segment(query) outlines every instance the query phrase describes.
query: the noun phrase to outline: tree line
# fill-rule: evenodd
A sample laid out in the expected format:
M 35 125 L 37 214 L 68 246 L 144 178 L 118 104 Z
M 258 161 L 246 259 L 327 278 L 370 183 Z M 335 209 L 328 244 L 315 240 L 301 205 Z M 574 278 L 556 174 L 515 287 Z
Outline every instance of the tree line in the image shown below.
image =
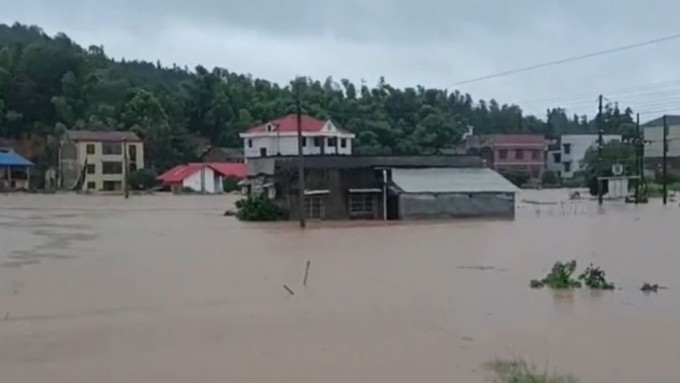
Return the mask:
M 564 108 L 550 108 L 544 118 L 524 114 L 518 105 L 499 104 L 496 100 L 473 100 L 471 94 L 419 86 L 400 89 L 390 85 L 382 78 L 374 86 L 356 85 L 348 80 L 298 78 L 284 85 L 217 67 L 211 70 L 200 66 L 193 69 L 150 62 L 109 59 L 102 46 L 81 47 L 62 32 L 50 37 L 38 27 L 17 24 L 11 25 L 0 24 L 0 137 L 32 139 L 44 148 L 35 159 L 42 167 L 56 164 L 55 145 L 64 129 L 119 130 L 135 131 L 145 142 L 149 164 L 159 172 L 176 164 L 197 159 L 198 137 L 208 139 L 211 145 L 240 147 L 239 133 L 252 126 L 295 111 L 296 97 L 300 98 L 303 112 L 317 118 L 330 119 L 357 136 L 354 148 L 357 154 L 435 154 L 459 144 L 468 126 L 473 126 L 476 134 L 513 133 L 543 134 L 552 138 L 561 134 L 596 132 L 595 122 L 584 116 L 568 116 Z M 605 112 L 606 133 L 631 133 L 632 129 L 632 111 L 619 109 L 618 105 L 607 105 Z

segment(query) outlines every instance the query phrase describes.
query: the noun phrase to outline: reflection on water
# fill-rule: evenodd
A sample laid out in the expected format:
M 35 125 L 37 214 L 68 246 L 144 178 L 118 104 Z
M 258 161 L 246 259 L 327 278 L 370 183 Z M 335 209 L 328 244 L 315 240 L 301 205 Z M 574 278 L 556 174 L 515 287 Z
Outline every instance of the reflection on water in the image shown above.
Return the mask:
M 388 382 L 441 381 L 484 382 L 480 364 L 494 358 L 521 358 L 596 382 L 680 382 L 680 294 L 676 275 L 679 263 L 676 228 L 680 223 L 678 206 L 606 204 L 602 213 L 593 201 L 568 201 L 565 191 L 532 191 L 520 197 L 535 203 L 519 203 L 516 221 L 467 221 L 430 223 L 310 222 L 310 230 L 300 231 L 295 223 L 245 224 L 221 215 L 235 198 L 195 196 L 147 196 L 130 198 L 64 195 L 0 195 L 0 266 L 0 310 L 0 370 L 6 382 L 317 382 Z M 530 290 L 528 280 L 544 275 L 555 261 L 577 259 L 580 269 L 591 262 L 601 266 L 620 289 L 612 292 Z M 639 289 L 644 281 L 670 287 L 646 296 Z M 307 261 L 311 261 L 308 285 L 302 286 Z M 281 286 L 289 286 L 296 294 L 289 295 Z

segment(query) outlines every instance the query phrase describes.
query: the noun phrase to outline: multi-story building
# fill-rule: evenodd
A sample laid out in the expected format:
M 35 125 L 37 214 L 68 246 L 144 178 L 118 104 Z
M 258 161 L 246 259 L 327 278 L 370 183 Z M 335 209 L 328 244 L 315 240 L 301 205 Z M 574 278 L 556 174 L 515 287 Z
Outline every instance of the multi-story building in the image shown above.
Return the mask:
M 518 173 L 524 173 L 533 179 L 540 179 L 545 166 L 545 155 L 547 147 L 547 142 L 544 136 L 540 135 L 531 135 L 511 134 L 509 135 L 492 135 L 472 136 L 467 138 L 466 146 L 468 154 L 478 155 L 487 161 L 488 166 L 503 174 Z
M 144 147 L 142 141 L 135 133 L 126 131 L 67 131 L 62 137 L 59 153 L 60 183 L 62 188 L 70 190 L 107 191 L 123 191 L 125 175 L 144 167 Z M 129 170 L 124 169 L 126 162 Z
M 292 114 L 282 118 L 268 122 L 250 129 L 240 135 L 244 142 L 244 159 L 274 156 L 298 155 L 298 124 L 296 115 Z M 304 155 L 352 155 L 352 141 L 355 135 L 339 128 L 331 120 L 323 121 L 304 115 L 301 118 L 302 146 Z
M 549 148 L 546 169 L 555 172 L 563 179 L 568 179 L 573 178 L 576 172 L 582 170 L 583 166 L 583 161 L 589 148 L 596 146 L 598 141 L 598 134 L 575 134 L 573 135 L 563 135 Z M 603 143 L 612 141 L 621 140 L 621 135 L 603 135 Z
M 658 118 L 648 122 L 643 125 L 643 131 L 644 139 L 646 143 L 644 153 L 646 168 L 653 170 L 660 170 L 663 162 L 663 149 L 664 121 L 662 116 Z M 668 150 L 666 154 L 668 167 L 675 170 L 680 169 L 680 116 L 674 115 L 666 115 L 667 137 L 667 146 Z

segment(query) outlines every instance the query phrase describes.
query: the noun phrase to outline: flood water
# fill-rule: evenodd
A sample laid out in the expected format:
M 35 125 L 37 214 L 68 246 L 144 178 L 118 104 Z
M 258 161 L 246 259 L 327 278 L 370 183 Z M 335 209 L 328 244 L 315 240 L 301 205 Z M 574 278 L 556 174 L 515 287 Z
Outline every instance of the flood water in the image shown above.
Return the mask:
M 0 195 L 0 381 L 15 383 L 157 382 L 172 383 L 255 382 L 259 383 L 342 382 L 484 382 L 489 376 L 480 365 L 494 358 L 523 358 L 542 369 L 571 373 L 589 382 L 680 382 L 680 231 L 680 208 L 674 203 L 665 208 L 657 200 L 644 207 L 608 202 L 602 215 L 593 201 L 567 202 L 565 191 L 529 192 L 523 197 L 559 203 L 549 205 L 519 204 L 516 221 L 468 221 L 408 224 L 313 223 L 302 233 L 294 223 L 246 224 L 221 214 L 235 199 L 230 196 L 134 196 L 127 201 L 119 197 L 63 195 Z M 597 293 L 582 290 L 566 293 L 529 289 L 528 280 L 544 276 L 555 261 L 577 259 L 580 270 L 592 261 L 604 268 L 620 290 Z M 638 290 L 644 281 L 670 287 L 648 296 Z M 307 286 L 302 285 L 307 260 L 312 261 Z

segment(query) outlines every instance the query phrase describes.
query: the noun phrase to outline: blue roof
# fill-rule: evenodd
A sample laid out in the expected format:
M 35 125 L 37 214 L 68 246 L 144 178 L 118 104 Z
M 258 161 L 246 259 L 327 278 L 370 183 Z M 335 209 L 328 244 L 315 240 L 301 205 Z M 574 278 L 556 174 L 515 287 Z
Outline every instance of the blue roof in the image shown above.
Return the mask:
M 6 166 L 10 166 L 23 167 L 33 166 L 33 163 L 16 153 L 12 152 L 0 152 L 0 167 Z

